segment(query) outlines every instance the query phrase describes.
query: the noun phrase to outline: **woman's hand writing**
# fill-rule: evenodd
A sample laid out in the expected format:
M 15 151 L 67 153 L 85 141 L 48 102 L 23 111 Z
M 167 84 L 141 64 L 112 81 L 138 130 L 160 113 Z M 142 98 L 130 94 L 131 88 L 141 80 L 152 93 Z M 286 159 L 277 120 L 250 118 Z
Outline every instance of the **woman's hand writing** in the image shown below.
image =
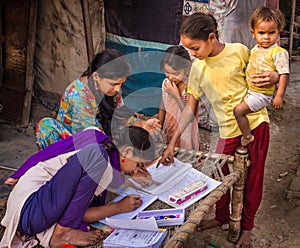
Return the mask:
M 130 195 L 125 197 L 121 200 L 117 202 L 116 201 L 117 206 L 121 213 L 129 212 L 133 211 L 139 207 L 141 206 L 142 202 L 141 197 L 138 195 Z

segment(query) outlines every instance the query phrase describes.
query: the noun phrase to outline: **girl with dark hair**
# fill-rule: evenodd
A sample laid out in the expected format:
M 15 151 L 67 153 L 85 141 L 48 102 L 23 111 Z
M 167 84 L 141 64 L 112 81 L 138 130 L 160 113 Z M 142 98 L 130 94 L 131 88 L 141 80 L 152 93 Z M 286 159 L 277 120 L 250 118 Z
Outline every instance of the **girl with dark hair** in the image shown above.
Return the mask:
M 95 56 L 87 71 L 84 72 L 81 77 L 72 82 L 65 91 L 61 99 L 59 111 L 56 119 L 50 118 L 44 118 L 37 123 L 36 130 L 36 143 L 40 151 L 41 150 L 56 142 L 66 138 L 88 127 L 96 127 L 103 131 L 106 135 L 111 136 L 111 124 L 113 115 L 116 109 L 125 108 L 122 98 L 121 87 L 125 81 L 130 72 L 130 66 L 122 53 L 114 49 L 106 49 Z M 147 121 L 138 120 L 133 124 L 150 130 L 153 128 L 159 128 L 158 119 L 153 118 Z M 128 120 L 133 112 L 126 111 L 125 115 L 123 110 L 124 117 L 118 118 L 120 128 L 129 125 Z M 5 184 L 13 186 L 17 183 L 19 177 L 14 174 L 5 181 Z M 144 167 L 142 174 L 147 173 Z M 117 111 L 119 115 L 121 111 Z
M 1 223 L 6 228 L 2 239 L 0 243 L 0 247 L 33 247 L 38 244 L 44 247 L 60 247 L 66 243 L 76 246 L 86 246 L 96 244 L 101 237 L 100 230 L 88 231 L 87 224 L 106 217 L 120 213 L 133 211 L 141 205 L 141 198 L 137 195 L 128 196 L 117 202 L 104 205 L 105 200 L 95 201 L 96 196 L 105 196 L 105 190 L 109 187 L 118 188 L 124 181 L 120 174 L 127 174 L 138 170 L 141 163 L 145 163 L 154 158 L 154 145 L 148 132 L 142 128 L 130 125 L 117 141 L 113 143 L 111 139 L 95 128 L 82 131 L 55 143 L 42 150 L 27 160 L 27 172 L 20 179 L 10 194 L 7 205 L 6 213 Z
M 67 137 L 90 126 L 99 127 L 106 135 L 111 136 L 111 122 L 116 109 L 125 109 L 121 92 L 121 87 L 130 73 L 130 67 L 128 62 L 120 51 L 113 49 L 106 49 L 96 55 L 86 71 L 77 79 L 72 82 L 66 89 L 61 98 L 59 111 L 56 119 L 50 118 L 44 118 L 37 123 L 36 130 L 36 143 L 39 149 L 43 149 L 49 145 L 59 140 Z M 134 112 L 128 110 L 121 116 L 122 124 L 126 123 Z M 156 125 L 159 129 L 158 121 L 153 120 L 149 123 Z M 123 111 L 118 111 L 119 115 Z
M 179 125 L 180 128 L 176 131 L 170 142 L 165 150 L 160 162 L 167 165 L 174 161 L 174 149 L 176 142 L 180 136 L 182 131 L 194 117 L 200 96 L 203 91 L 211 103 L 217 118 L 219 126 L 219 133 L 220 137 L 217 145 L 216 152 L 230 155 L 234 155 L 235 151 L 241 144 L 241 133 L 233 113 L 234 107 L 242 101 L 247 93 L 247 87 L 245 71 L 249 58 L 249 51 L 247 47 L 239 43 L 221 43 L 218 39 L 216 23 L 212 16 L 202 13 L 197 13 L 185 18 L 180 29 L 180 35 L 182 44 L 189 49 L 191 55 L 197 58 L 192 65 L 189 77 L 189 83 L 187 88 L 188 98 L 188 104 L 184 110 Z M 248 116 L 251 129 L 255 138 L 253 142 L 248 145 L 248 149 L 251 161 L 251 165 L 248 169 L 247 180 L 244 191 L 244 200 L 242 217 L 241 222 L 242 232 L 235 247 L 251 247 L 251 230 L 254 226 L 254 219 L 262 198 L 264 170 L 269 141 L 269 119 L 266 107 L 256 112 L 252 113 Z M 200 227 L 204 229 L 228 223 L 230 211 L 229 210 L 230 196 L 228 191 L 216 205 L 216 215 L 215 219 L 201 223 Z M 278 79 L 278 73 L 274 72 L 263 72 L 252 77 L 252 83 L 262 87 L 268 86 L 277 83 Z M 224 175 L 229 174 L 229 170 L 227 165 L 222 167 Z
M 170 46 L 165 52 L 160 65 L 160 69 L 164 72 L 166 77 L 162 84 L 162 96 L 160 108 L 158 115 L 158 118 L 162 126 L 162 130 L 166 136 L 166 142 L 169 143 L 178 127 L 178 124 L 182 114 L 182 111 L 186 105 L 188 96 L 186 90 L 190 68 L 192 63 L 188 52 L 183 46 Z M 180 139 L 176 142 L 176 147 L 181 147 L 187 149 L 199 150 L 199 140 L 198 121 L 196 117 L 191 124 L 190 123 L 181 135 Z
M 110 135 L 106 120 L 111 118 L 115 108 L 119 108 L 123 103 L 121 92 L 121 86 L 125 81 L 130 72 L 130 68 L 128 63 L 124 57 L 119 51 L 112 49 L 106 49 L 96 55 L 86 71 L 77 79 L 72 82 L 66 89 L 60 100 L 60 106 L 56 119 L 50 118 L 44 118 L 37 123 L 36 130 L 36 143 L 39 149 L 43 149 L 49 145 L 59 140 L 67 137 L 90 126 L 94 126 L 103 129 L 102 124 L 104 124 L 106 134 Z M 97 115 L 106 116 L 107 119 L 103 118 L 97 119 Z

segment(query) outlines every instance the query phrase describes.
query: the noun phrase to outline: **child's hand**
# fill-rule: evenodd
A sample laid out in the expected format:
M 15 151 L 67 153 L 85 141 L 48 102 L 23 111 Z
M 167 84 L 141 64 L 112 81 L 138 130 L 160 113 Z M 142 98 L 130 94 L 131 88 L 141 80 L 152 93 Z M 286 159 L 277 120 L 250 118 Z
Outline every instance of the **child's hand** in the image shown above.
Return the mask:
M 150 118 L 152 119 L 144 120 L 137 120 L 133 125 L 133 126 L 137 126 L 141 127 L 147 131 L 152 135 L 156 135 L 161 129 L 161 125 L 159 120 L 156 118 Z
M 121 213 L 134 211 L 136 209 L 141 206 L 142 202 L 140 195 L 130 195 L 125 197 L 121 200 L 118 202 L 116 202 L 117 206 Z
M 143 123 L 142 127 L 149 132 L 152 136 L 157 135 L 160 131 L 162 127 L 160 123 L 159 119 L 155 118 L 151 118 L 151 119 L 146 120 L 144 124 Z
M 159 119 L 155 118 L 151 118 L 147 120 L 146 119 L 146 124 L 150 126 L 155 129 L 161 129 L 161 125 Z
M 173 163 L 174 163 L 174 144 L 173 146 L 170 142 L 164 151 L 163 155 L 161 157 L 157 163 L 156 168 L 158 168 L 160 164 L 161 163 L 166 166 L 168 166 Z
M 275 96 L 273 100 L 273 107 L 276 109 L 281 109 L 283 106 L 283 97 L 279 96 Z
M 167 81 L 165 81 L 163 85 L 163 89 L 170 95 L 173 97 L 179 97 L 179 91 L 175 83 L 174 83 L 169 80 Z

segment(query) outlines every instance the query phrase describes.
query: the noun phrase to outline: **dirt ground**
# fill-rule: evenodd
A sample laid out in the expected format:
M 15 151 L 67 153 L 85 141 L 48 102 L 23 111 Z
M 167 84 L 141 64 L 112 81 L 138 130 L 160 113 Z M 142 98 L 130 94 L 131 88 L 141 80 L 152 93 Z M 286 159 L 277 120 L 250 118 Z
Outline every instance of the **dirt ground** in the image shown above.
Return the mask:
M 265 174 L 265 183 L 263 200 L 257 215 L 255 226 L 253 230 L 253 247 L 292 248 L 296 248 L 300 247 L 300 199 L 294 196 L 300 195 L 300 191 L 293 194 L 289 194 L 292 182 L 296 182 L 296 189 L 300 178 L 300 105 L 299 101 L 300 87 L 300 60 L 291 62 L 291 70 L 292 68 L 290 83 L 287 90 L 284 109 L 277 111 L 269 107 L 271 138 Z M 34 135 L 34 126 L 39 119 L 45 116 L 50 116 L 54 114 L 35 103 L 32 109 L 32 121 L 31 125 L 25 126 L 18 126 L 0 119 L 0 199 L 4 199 L 9 194 L 10 188 L 3 184 L 4 180 L 12 171 L 3 169 L 5 167 L 17 168 L 28 157 L 36 151 Z M 230 248 L 235 246 L 226 240 L 227 233 L 218 228 L 208 230 L 192 234 L 189 240 L 184 247 L 189 247 L 193 248 L 217 247 Z M 210 139 L 211 135 L 206 130 L 201 130 L 201 136 L 206 147 L 213 143 Z M 0 201 L 0 219 L 3 217 L 4 211 L 3 201 Z M 0 227 L 0 238 L 3 231 Z

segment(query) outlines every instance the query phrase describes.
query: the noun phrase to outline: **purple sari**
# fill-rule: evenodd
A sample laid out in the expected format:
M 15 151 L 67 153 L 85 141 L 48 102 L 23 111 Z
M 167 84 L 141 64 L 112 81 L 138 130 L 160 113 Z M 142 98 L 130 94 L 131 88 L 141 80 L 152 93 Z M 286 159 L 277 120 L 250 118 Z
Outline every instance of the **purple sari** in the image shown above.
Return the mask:
M 49 159 L 59 155 L 65 153 L 81 149 L 87 145 L 92 143 L 105 144 L 112 142 L 112 139 L 100 131 L 96 129 L 86 129 L 66 138 L 58 141 L 54 143 L 42 150 L 36 153 L 27 159 L 14 174 L 11 175 L 11 178 L 18 179 L 25 174 L 27 170 L 34 166 L 38 163 Z M 124 177 L 120 174 L 119 157 L 119 153 L 117 150 L 113 150 L 108 154 L 113 170 L 113 180 L 110 186 L 117 188 L 124 183 Z
M 47 160 L 59 155 L 65 153 L 81 149 L 87 145 L 92 143 L 105 144 L 112 142 L 112 139 L 100 131 L 94 128 L 92 129 L 86 129 L 64 139 L 58 141 L 54 143 L 42 150 L 29 157 L 11 177 L 11 178 L 18 179 L 22 176 L 32 167 L 38 164 L 39 162 Z M 113 167 L 113 178 L 110 187 L 115 188 L 119 188 L 124 182 L 124 178 L 120 172 L 119 157 L 119 153 L 117 149 L 112 149 L 108 154 L 111 166 Z M 105 205 L 106 191 L 105 189 L 100 196 L 95 196 L 90 204 L 90 207 L 99 206 Z M 88 223 L 82 222 L 80 229 L 84 231 L 88 231 Z

